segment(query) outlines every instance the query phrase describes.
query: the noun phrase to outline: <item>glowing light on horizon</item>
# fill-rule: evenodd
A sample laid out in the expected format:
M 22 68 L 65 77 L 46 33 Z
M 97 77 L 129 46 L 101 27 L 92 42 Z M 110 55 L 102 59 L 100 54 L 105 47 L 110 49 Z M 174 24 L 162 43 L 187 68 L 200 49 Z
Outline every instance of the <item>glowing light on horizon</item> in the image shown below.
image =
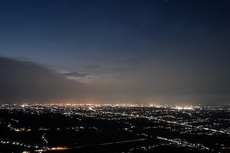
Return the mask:
M 174 108 L 177 108 L 175 109 L 182 110 L 180 109 L 192 110 L 194 108 L 190 107 L 182 107 L 178 106 Z

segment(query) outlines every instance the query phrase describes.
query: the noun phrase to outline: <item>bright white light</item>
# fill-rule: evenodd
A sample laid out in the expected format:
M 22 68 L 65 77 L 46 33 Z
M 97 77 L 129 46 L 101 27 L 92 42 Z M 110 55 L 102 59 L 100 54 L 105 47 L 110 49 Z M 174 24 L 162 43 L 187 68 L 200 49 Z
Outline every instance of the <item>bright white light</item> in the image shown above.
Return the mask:
M 190 107 L 186 107 L 183 109 L 188 109 L 189 110 L 194 109 Z

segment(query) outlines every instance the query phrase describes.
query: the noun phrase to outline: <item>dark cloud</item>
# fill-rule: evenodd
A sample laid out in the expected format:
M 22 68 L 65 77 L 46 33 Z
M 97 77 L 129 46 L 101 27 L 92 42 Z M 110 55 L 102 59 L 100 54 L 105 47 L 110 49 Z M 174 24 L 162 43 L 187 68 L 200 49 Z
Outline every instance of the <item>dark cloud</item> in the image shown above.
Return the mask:
M 31 62 L 21 61 L 16 60 L 2 57 L 0 57 L 0 102 L 11 102 L 15 103 L 20 102 L 55 102 L 73 100 L 80 100 L 85 89 L 85 85 L 81 83 L 75 81 L 71 81 L 64 78 L 52 71 L 44 67 L 37 64 Z
M 89 65 L 83 66 L 87 69 L 95 69 L 101 67 L 100 65 L 95 64 L 93 65 Z
M 67 76 L 80 77 L 84 77 L 90 74 L 86 73 L 83 73 L 75 72 L 69 72 L 71 73 L 67 73 L 61 74 Z

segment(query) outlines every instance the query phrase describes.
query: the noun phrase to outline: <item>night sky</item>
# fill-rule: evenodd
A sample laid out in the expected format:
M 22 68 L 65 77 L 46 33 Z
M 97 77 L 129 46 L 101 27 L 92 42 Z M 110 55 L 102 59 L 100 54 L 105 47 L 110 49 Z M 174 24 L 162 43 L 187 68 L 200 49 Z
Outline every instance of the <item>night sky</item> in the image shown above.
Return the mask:
M 217 104 L 230 102 L 230 0 L 84 0 L 80 1 L 74 0 L 0 0 L 0 102 L 5 103 L 31 102 L 46 103 L 54 103 L 58 102 L 69 103 L 158 103 L 181 104 Z

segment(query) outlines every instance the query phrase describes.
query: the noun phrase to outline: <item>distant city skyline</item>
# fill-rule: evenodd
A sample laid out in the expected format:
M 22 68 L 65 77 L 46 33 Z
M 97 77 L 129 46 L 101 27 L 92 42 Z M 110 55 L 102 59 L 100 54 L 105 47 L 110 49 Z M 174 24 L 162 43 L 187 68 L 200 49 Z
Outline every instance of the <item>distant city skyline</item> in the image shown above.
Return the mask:
M 230 102 L 230 72 L 229 68 L 230 62 L 230 1 L 202 0 L 198 1 L 168 0 L 147 1 L 135 0 L 96 0 L 74 1 L 62 0 L 32 1 L 2 0 L 0 4 L 0 85 L 0 102 L 19 103 L 23 102 L 50 103 L 147 103 L 194 104 L 214 104 Z

